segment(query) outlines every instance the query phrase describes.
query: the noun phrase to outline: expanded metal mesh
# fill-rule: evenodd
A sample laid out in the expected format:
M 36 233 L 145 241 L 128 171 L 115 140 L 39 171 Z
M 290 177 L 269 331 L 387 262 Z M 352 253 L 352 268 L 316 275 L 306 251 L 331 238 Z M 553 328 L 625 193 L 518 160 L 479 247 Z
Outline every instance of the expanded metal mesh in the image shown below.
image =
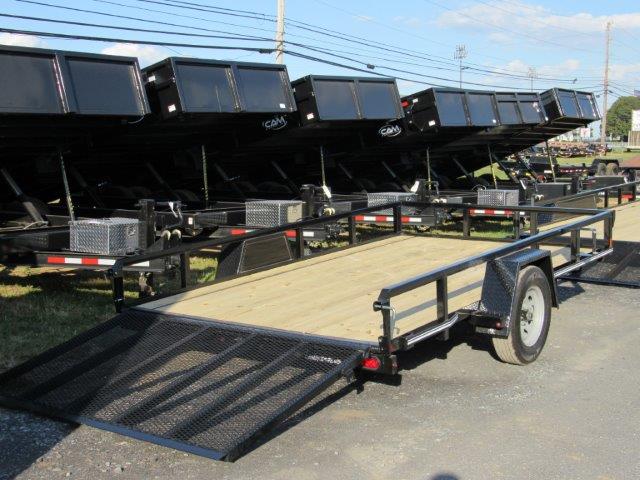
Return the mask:
M 362 353 L 355 347 L 316 339 L 238 327 L 149 312 L 130 311 L 0 376 L 0 399 L 6 403 L 16 404 L 50 414 L 92 423 L 99 422 L 125 434 L 145 434 L 158 443 L 169 442 L 174 448 L 193 447 L 207 450 L 213 458 L 221 458 L 239 449 L 258 431 L 289 411 L 298 402 L 319 392 L 318 387 L 330 384 L 340 376 L 342 369 L 353 367 Z
M 376 192 L 367 194 L 367 203 L 368 207 L 387 204 L 401 201 L 414 202 L 418 202 L 418 195 L 413 193 L 401 192 Z M 416 210 L 414 207 L 402 206 L 402 214 L 407 215 L 415 214 Z M 392 215 L 392 209 L 385 209 L 375 213 L 383 215 Z
M 498 206 L 515 206 L 519 204 L 519 190 L 484 189 L 486 190 L 478 190 L 477 205 Z

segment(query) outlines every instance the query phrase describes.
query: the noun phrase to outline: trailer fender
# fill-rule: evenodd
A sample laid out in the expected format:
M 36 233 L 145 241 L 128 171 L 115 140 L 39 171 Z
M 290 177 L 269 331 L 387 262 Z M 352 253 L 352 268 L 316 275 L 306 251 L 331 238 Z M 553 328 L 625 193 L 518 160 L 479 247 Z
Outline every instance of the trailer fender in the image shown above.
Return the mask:
M 502 328 L 498 329 L 488 328 L 478 328 L 478 332 L 498 336 L 508 336 L 511 328 L 511 313 L 514 307 L 516 285 L 520 270 L 530 265 L 534 265 L 540 268 L 548 279 L 551 290 L 553 307 L 559 307 L 555 280 L 553 274 L 553 268 L 549 251 L 537 249 L 527 249 L 494 260 L 487 263 L 481 296 L 477 311 L 479 316 L 500 319 Z
M 269 267 L 280 265 L 292 261 L 294 256 L 285 233 L 276 233 L 271 235 L 267 235 L 263 237 L 246 240 L 228 245 L 221 250 L 216 277 L 217 279 L 246 273 Z

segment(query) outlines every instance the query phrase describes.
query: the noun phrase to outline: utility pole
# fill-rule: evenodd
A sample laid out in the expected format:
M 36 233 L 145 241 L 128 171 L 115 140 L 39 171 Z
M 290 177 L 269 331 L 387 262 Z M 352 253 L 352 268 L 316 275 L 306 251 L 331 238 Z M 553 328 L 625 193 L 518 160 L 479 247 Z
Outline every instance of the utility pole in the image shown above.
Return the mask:
M 460 44 L 462 45 L 457 45 L 456 49 L 454 53 L 454 59 L 459 60 L 459 86 L 462 90 L 462 72 L 464 68 L 462 64 L 463 60 L 467 57 L 468 53 L 464 44 Z
M 608 21 L 606 25 L 605 61 L 604 78 L 603 85 L 604 89 L 603 96 L 603 112 L 601 124 L 601 145 L 606 146 L 607 111 L 608 107 L 609 76 L 609 62 L 610 52 L 611 30 L 612 21 Z M 606 156 L 606 147 L 604 153 Z
M 276 64 L 284 64 L 284 46 L 285 12 L 285 0 L 277 0 L 277 13 L 276 36 Z
M 533 91 L 534 85 L 533 86 L 534 79 L 538 78 L 537 71 L 535 68 L 536 67 L 529 67 L 528 70 L 527 75 L 530 79 L 531 85 L 531 91 Z

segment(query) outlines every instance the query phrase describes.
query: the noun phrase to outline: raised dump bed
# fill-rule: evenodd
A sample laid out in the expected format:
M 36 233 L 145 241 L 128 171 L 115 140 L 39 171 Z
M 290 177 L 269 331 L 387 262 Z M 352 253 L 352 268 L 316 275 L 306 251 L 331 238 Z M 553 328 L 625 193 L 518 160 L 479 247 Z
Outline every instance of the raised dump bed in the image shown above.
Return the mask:
M 301 124 L 305 126 L 333 122 L 341 123 L 365 121 L 384 122 L 401 118 L 403 114 L 395 79 L 389 78 L 375 78 L 341 77 L 310 75 L 294 81 L 292 85 L 299 111 Z
M 294 112 L 296 108 L 285 65 L 223 61 L 191 58 L 172 57 L 147 67 L 143 71 L 154 113 L 165 119 L 180 117 L 194 118 L 203 117 L 212 122 L 217 120 L 226 122 L 242 114 L 267 117 Z
M 146 115 L 149 111 L 136 58 L 30 48 L 0 46 L 0 69 L 3 73 L 0 83 L 0 112 L 1 116 L 34 117 L 50 117 L 73 116 L 77 127 L 87 120 L 81 117 L 135 118 Z M 58 126 L 52 122 L 51 127 Z

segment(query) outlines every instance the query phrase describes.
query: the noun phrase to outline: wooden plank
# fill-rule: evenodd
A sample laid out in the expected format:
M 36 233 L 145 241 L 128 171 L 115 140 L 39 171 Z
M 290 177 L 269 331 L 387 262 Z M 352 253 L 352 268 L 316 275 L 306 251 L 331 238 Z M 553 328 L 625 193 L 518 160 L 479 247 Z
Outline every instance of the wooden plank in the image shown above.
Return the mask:
M 142 305 L 145 308 L 166 312 L 336 337 L 370 341 L 376 341 L 381 332 L 381 315 L 372 311 L 372 305 L 383 287 L 456 261 L 501 246 L 495 242 L 444 239 L 440 238 L 401 236 L 329 254 L 216 284 Z M 393 304 L 397 314 L 397 333 L 407 332 L 436 318 L 435 283 L 393 299 Z M 449 278 L 450 312 L 479 300 L 485 265 L 480 265 Z M 566 249 L 552 247 L 553 253 L 566 255 Z M 554 264 L 563 263 L 557 255 Z

